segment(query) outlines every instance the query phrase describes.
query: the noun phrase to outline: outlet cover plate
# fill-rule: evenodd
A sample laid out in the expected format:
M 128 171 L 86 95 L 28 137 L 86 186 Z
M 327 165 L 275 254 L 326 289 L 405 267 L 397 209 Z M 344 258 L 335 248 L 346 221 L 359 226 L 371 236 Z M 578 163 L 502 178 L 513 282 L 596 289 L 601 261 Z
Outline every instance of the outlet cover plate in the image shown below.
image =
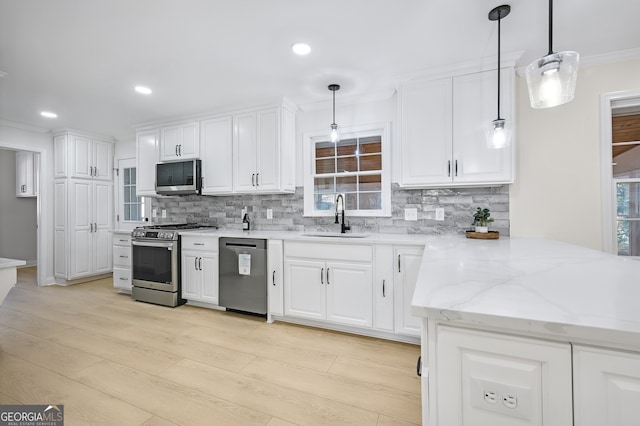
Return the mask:
M 444 212 L 444 208 L 436 208 L 435 211 L 435 220 L 438 221 L 444 221 L 445 217 Z
M 405 221 L 417 221 L 417 208 L 405 208 Z

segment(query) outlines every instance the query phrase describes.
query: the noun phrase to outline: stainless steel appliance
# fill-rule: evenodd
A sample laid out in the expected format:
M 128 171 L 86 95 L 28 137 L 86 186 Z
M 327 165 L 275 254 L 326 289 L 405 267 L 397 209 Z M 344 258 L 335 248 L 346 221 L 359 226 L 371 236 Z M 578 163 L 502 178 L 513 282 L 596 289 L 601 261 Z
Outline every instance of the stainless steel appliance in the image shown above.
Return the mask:
M 191 229 L 198 229 L 209 226 L 192 223 L 183 223 L 185 224 L 154 225 L 137 228 L 132 232 L 132 299 L 172 307 L 182 305 L 186 301 L 181 297 L 180 248 L 180 232 Z
M 201 160 L 193 159 L 185 160 L 157 163 L 156 166 L 156 193 L 163 195 L 176 195 L 201 194 L 202 177 L 201 174 Z
M 231 310 L 239 311 L 262 315 L 266 315 L 267 311 L 267 245 L 265 239 L 232 238 L 220 237 L 219 242 L 219 305 Z

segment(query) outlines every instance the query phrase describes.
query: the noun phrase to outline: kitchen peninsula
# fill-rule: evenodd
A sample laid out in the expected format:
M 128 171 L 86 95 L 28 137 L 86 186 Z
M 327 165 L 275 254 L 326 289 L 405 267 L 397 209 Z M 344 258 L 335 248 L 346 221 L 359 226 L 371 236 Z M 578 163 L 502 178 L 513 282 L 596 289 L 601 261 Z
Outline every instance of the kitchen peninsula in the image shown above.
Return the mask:
M 422 346 L 422 372 L 423 424 L 434 425 L 612 425 L 637 424 L 640 414 L 640 288 L 640 262 L 551 240 L 519 238 L 506 238 L 498 240 L 449 240 L 445 238 L 427 241 L 412 305 L 413 314 L 423 317 Z
M 17 280 L 17 267 L 27 264 L 22 260 L 9 259 L 5 258 L 0 258 L 0 303 L 1 305 L 11 288 L 16 284 Z

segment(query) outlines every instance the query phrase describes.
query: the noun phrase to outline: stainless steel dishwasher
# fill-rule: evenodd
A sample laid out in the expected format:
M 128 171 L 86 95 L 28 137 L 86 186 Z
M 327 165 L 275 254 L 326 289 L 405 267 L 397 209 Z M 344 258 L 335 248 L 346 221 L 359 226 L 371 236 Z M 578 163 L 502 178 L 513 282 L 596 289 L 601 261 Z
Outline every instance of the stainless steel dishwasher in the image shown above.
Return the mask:
M 267 245 L 265 239 L 234 238 L 220 237 L 219 242 L 219 305 L 231 310 L 263 315 L 267 314 Z

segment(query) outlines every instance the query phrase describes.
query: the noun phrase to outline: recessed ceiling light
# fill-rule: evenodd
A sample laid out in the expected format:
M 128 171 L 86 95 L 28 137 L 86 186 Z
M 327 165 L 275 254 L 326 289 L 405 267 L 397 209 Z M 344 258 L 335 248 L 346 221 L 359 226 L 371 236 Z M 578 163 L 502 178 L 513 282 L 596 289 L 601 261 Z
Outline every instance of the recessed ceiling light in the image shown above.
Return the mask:
M 152 91 L 150 88 L 143 86 L 135 86 L 135 91 L 141 94 L 148 95 L 152 93 Z
M 292 49 L 294 53 L 301 56 L 306 55 L 310 53 L 311 49 L 309 45 L 305 43 L 296 43 L 292 45 Z
M 52 112 L 47 111 L 43 111 L 39 114 L 41 114 L 41 116 L 48 118 L 57 118 L 57 114 Z

